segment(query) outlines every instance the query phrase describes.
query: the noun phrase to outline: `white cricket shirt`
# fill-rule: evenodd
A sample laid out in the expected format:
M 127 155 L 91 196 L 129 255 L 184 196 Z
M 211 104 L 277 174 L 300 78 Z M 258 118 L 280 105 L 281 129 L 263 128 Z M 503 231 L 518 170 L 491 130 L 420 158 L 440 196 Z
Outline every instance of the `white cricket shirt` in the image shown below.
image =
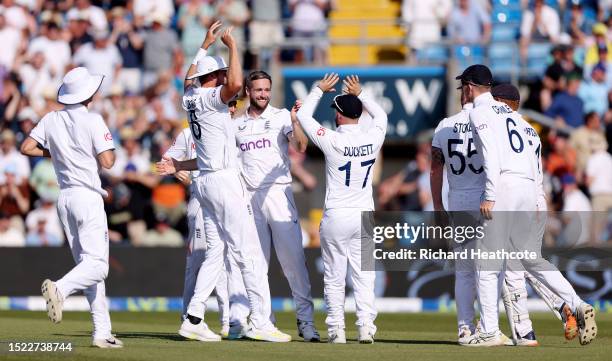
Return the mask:
M 484 189 L 485 178 L 482 155 L 477 152 L 473 137 L 471 125 L 469 119 L 469 112 L 473 107 L 473 103 L 466 103 L 460 112 L 450 117 L 444 119 L 440 122 L 435 130 L 432 142 L 432 147 L 438 147 L 443 153 L 450 193 L 459 192 L 482 193 Z
M 242 173 L 248 185 L 254 188 L 266 187 L 276 184 L 289 184 L 292 180 L 290 172 L 290 160 L 288 154 L 288 148 L 289 144 L 288 135 L 293 131 L 290 112 L 285 109 L 279 109 L 268 105 L 262 114 L 256 118 L 251 117 L 248 112 L 235 120 L 236 144 L 238 148 Z
M 198 170 L 208 172 L 216 171 L 231 168 L 238 168 L 237 151 L 235 140 L 234 128 L 228 107 L 221 99 L 221 86 L 214 88 L 190 87 L 186 90 L 182 100 L 182 106 L 187 112 L 191 131 L 196 149 Z
M 60 189 L 65 189 L 75 187 L 87 188 L 95 191 L 106 197 L 108 193 L 102 189 L 99 174 L 100 167 L 97 160 L 97 155 L 103 152 L 114 148 L 113 138 L 108 128 L 99 114 L 89 113 L 86 107 L 80 104 L 66 106 L 63 110 L 50 112 L 43 117 L 29 135 L 50 152 Z
M 377 104 L 363 91 L 359 96 L 366 111 L 372 115 L 374 126 L 365 131 L 359 124 L 339 126 L 336 131 L 324 127 L 312 117 L 323 92 L 316 86 L 307 97 L 297 115 L 302 127 L 313 143 L 322 150 L 325 156 L 326 164 L 326 186 L 325 209 L 351 208 L 365 210 L 374 210 L 374 202 L 372 196 L 372 169 L 379 151 L 384 141 L 387 127 L 387 116 L 383 109 Z
M 474 101 L 474 108 L 470 111 L 469 116 L 477 152 L 482 154 L 484 171 L 486 179 L 484 196 L 486 200 L 495 201 L 500 177 L 511 177 L 528 179 L 536 182 L 536 176 L 534 170 L 532 152 L 525 136 L 521 116 L 504 103 L 494 100 L 490 92 L 477 96 Z
M 190 128 L 184 128 L 174 140 L 171 146 L 163 155 L 169 157 L 179 160 L 189 160 L 193 159 L 197 157 L 196 150 L 196 146 L 193 140 Z M 191 171 L 190 175 L 192 179 L 198 176 L 199 172 L 197 171 Z

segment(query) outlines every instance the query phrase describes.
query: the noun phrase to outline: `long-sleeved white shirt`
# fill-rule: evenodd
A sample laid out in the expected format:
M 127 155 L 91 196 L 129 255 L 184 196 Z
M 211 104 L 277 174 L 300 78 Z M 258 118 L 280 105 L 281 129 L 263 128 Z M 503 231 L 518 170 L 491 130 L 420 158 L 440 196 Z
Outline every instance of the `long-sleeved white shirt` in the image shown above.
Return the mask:
M 307 97 L 297 115 L 299 121 L 305 132 L 314 144 L 324 153 L 326 162 L 326 186 L 325 209 L 348 208 L 366 210 L 374 210 L 374 203 L 372 195 L 372 169 L 379 151 L 384 141 L 387 127 L 387 116 L 383 109 L 377 104 L 363 91 L 359 96 L 365 110 L 373 117 L 373 125 L 370 129 L 364 130 L 357 124 L 339 126 L 336 131 L 324 127 L 312 117 L 323 92 L 316 86 Z
M 483 155 L 483 165 L 486 178 L 484 199 L 495 202 L 499 187 L 500 176 L 508 177 L 523 178 L 536 181 L 536 159 L 535 154 L 528 143 L 528 139 L 525 133 L 525 122 L 519 113 L 515 112 L 506 104 L 495 100 L 489 92 L 477 96 L 474 100 L 474 106 L 469 115 L 477 152 Z

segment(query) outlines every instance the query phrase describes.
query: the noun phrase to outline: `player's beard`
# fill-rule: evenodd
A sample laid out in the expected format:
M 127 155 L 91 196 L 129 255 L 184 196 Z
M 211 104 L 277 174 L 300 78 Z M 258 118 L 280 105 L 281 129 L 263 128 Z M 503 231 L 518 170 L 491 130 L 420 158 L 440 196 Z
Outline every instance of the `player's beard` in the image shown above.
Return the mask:
M 268 98 L 263 99 L 259 99 L 260 101 L 265 100 L 265 102 L 262 106 L 258 101 L 258 99 L 255 99 L 251 98 L 250 101 L 250 106 L 255 110 L 260 111 L 264 111 L 267 107 L 269 103 L 270 99 Z

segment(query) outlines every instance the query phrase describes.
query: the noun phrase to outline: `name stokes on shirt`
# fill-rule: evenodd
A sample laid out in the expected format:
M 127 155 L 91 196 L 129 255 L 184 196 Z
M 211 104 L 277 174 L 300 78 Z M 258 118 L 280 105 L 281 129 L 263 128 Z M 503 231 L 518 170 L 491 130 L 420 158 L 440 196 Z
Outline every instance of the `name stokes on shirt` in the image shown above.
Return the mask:
M 373 154 L 373 144 L 365 144 L 367 145 L 363 145 L 354 147 L 344 147 L 344 156 L 356 157 L 360 157 L 368 155 Z

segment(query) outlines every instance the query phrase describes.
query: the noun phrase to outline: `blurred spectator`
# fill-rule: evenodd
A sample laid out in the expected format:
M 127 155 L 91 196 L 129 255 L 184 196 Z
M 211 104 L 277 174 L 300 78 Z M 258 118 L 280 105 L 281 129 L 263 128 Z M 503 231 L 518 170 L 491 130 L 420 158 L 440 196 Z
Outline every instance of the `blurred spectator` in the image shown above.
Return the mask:
M 579 2 L 572 1 L 569 6 L 569 10 L 564 12 L 563 25 L 563 32 L 570 36 L 574 44 L 583 45 L 585 40 L 593 25 L 592 19 L 585 16 L 582 4 Z
M 592 28 L 593 39 L 590 39 L 587 44 L 584 62 L 584 65 L 587 71 L 600 62 L 605 62 L 603 64 L 612 63 L 612 44 L 607 36 L 608 29 L 603 23 L 596 23 Z
M 57 82 L 55 81 L 45 60 L 44 54 L 40 51 L 36 51 L 30 55 L 29 61 L 21 65 L 19 69 L 19 75 L 22 81 L 23 93 L 28 98 L 29 102 L 34 109 L 41 110 L 44 106 L 43 94 L 45 89 L 50 86 L 54 87 L 57 86 Z
M 528 45 L 533 42 L 557 42 L 560 34 L 560 23 L 559 16 L 556 10 L 545 4 L 544 0 L 535 0 L 533 8 L 525 10 L 523 14 L 520 30 L 521 40 L 520 39 L 521 49 L 521 57 L 527 58 Z
M 16 57 L 22 47 L 22 37 L 20 31 L 10 26 L 8 26 L 4 12 L 0 9 L 0 43 L 3 44 L 3 49 L 0 53 L 0 66 L 3 66 L 7 70 L 13 69 Z
M 605 227 L 608 216 L 608 212 L 612 209 L 612 156 L 607 151 L 608 144 L 605 139 L 593 144 L 593 153 L 588 160 L 586 167 L 586 184 L 588 187 L 591 198 L 593 211 L 596 212 L 593 216 L 593 228 L 592 241 L 598 242 Z
M 126 17 L 125 10 L 119 6 L 113 9 L 114 18 L 113 23 L 113 30 L 110 37 L 109 42 L 116 45 L 121 56 L 122 61 L 122 65 L 118 75 L 118 84 L 126 91 L 132 94 L 136 94 L 141 91 L 142 71 L 141 73 L 142 59 L 142 51 L 144 44 L 144 32 L 135 29 L 132 21 Z
M 441 39 L 442 29 L 452 8 L 453 2 L 450 0 L 432 0 L 428 1 L 416 0 L 402 0 L 402 12 L 401 17 L 403 22 L 407 24 L 408 28 L 408 43 L 411 48 L 418 49 L 429 43 L 438 43 Z
M 431 158 L 429 154 L 419 153 L 416 157 L 417 166 L 420 174 L 417 180 L 418 194 L 419 198 L 419 202 L 423 211 L 434 211 L 433 201 L 430 184 Z
M 216 12 L 219 19 L 228 25 L 234 26 L 233 34 L 237 44 L 241 61 L 242 61 L 244 52 L 246 48 L 245 26 L 250 17 L 250 12 L 244 0 L 221 0 L 217 2 Z M 229 58 L 229 52 L 227 47 L 218 47 L 220 55 L 227 59 Z
M 49 234 L 63 242 L 64 238 L 63 228 L 62 228 L 56 208 L 56 203 L 57 199 L 41 195 L 41 197 L 34 209 L 30 212 L 28 214 L 25 221 L 26 227 L 28 233 L 35 232 L 38 230 L 39 221 L 42 219 L 46 220 L 45 229 L 46 234 Z
M 68 42 L 61 37 L 61 32 L 57 23 L 51 22 L 46 25 L 47 29 L 46 33 L 33 39 L 28 48 L 28 54 L 31 58 L 35 53 L 40 52 L 44 55 L 45 66 L 47 66 L 53 79 L 60 80 L 63 76 L 71 60 L 71 50 Z
M 562 67 L 565 74 L 575 73 L 583 75 L 583 68 L 576 63 L 575 56 L 575 48 L 570 45 L 563 45 L 563 44 L 559 46 L 562 50 L 561 56 L 562 55 L 560 63 Z
M 81 16 L 85 16 L 93 28 L 94 31 L 102 31 L 108 29 L 108 24 L 106 14 L 103 9 L 96 6 L 92 5 L 90 0 L 75 0 L 75 7 L 71 9 L 67 12 L 67 18 L 74 18 L 76 13 Z
M 15 133 L 9 129 L 6 129 L 0 133 L 0 170 L 3 171 L 10 167 L 14 167 L 14 171 L 16 178 L 17 184 L 20 185 L 26 181 L 30 175 L 30 165 L 28 159 L 17 150 L 16 145 Z
M 182 235 L 177 231 L 171 228 L 168 222 L 166 215 L 162 213 L 156 215 L 155 227 L 146 233 L 141 243 L 134 243 L 135 246 L 164 247 L 181 247 L 185 244 Z
M 146 32 L 144 38 L 143 63 L 144 67 L 143 82 L 144 88 L 148 88 L 158 80 L 159 74 L 172 68 L 174 56 L 179 52 L 178 38 L 175 32 L 167 27 L 169 22 L 169 18 L 167 14 L 160 12 L 156 12 L 151 16 L 152 24 L 151 29 Z
M 566 126 L 577 127 L 583 124 L 583 102 L 577 94 L 581 84 L 581 78 L 580 74 L 574 73 L 569 74 L 565 75 L 566 83 L 566 90 L 559 92 L 554 97 L 551 106 L 545 110 L 545 114 L 555 119 L 560 126 Z
M 581 244 L 588 242 L 590 236 L 589 227 L 591 223 L 591 213 L 592 209 L 589 200 L 586 196 L 577 186 L 575 177 L 569 173 L 562 176 L 563 194 L 563 209 L 562 209 L 564 221 L 566 225 L 565 234 L 565 241 L 568 245 Z
M 34 24 L 30 24 L 31 18 L 29 14 L 27 9 L 25 9 L 21 2 L 13 0 L 2 0 L 2 4 L 0 7 L 0 12 L 3 12 L 6 18 L 8 25 L 20 31 L 26 30 L 33 31 L 35 27 Z
M 10 219 L 6 213 L 2 210 L 0 210 L 0 247 L 23 247 L 25 244 L 25 240 L 22 232 L 12 227 Z
M 447 29 L 448 35 L 453 42 L 460 44 L 467 44 L 486 43 L 489 41 L 491 33 L 491 26 L 490 15 L 480 6 L 478 2 L 470 0 L 459 0 L 458 3 L 451 12 Z
M 291 173 L 295 180 L 297 180 L 303 186 L 306 191 L 310 191 L 314 190 L 317 184 L 317 178 L 303 166 L 306 159 L 306 154 L 297 151 L 291 146 L 289 146 L 288 150 L 291 163 Z M 294 182 L 293 187 L 298 186 Z
M 43 216 L 39 216 L 36 223 L 35 228 L 29 231 L 26 237 L 26 246 L 43 247 L 50 246 L 55 247 L 62 246 L 63 242 L 56 234 L 50 233 L 47 227 L 47 219 Z
M 53 165 L 50 159 L 44 158 L 37 162 L 33 169 L 29 180 L 29 184 L 39 197 L 51 199 L 58 199 L 60 191 L 56 173 L 53 167 Z
M 291 36 L 301 38 L 313 38 L 316 44 L 314 47 L 305 47 L 303 56 L 305 62 L 313 62 L 321 63 L 326 61 L 326 46 L 325 42 L 326 28 L 325 12 L 329 5 L 328 0 L 289 0 L 289 4 L 292 12 L 291 23 Z
M 609 107 L 608 102 L 608 87 L 606 83 L 606 66 L 600 62 L 591 70 L 591 78 L 582 82 L 578 91 L 578 95 L 581 99 L 584 105 L 583 111 L 586 113 L 593 111 L 598 113 L 601 117 L 605 114 Z
M 583 173 L 586 167 L 587 161 L 593 152 L 593 147 L 596 145 L 606 141 L 601 126 L 601 118 L 597 112 L 588 112 L 585 117 L 585 124 L 576 129 L 570 136 L 570 145 L 576 152 L 576 177 L 579 183 L 582 183 Z
M 576 152 L 569 144 L 567 135 L 563 133 L 559 133 L 552 139 L 552 151 L 548 156 L 546 162 L 546 168 L 548 173 L 560 178 L 566 174 L 574 174 L 576 163 L 576 159 L 577 157 Z
M 400 171 L 394 175 L 382 181 L 378 189 L 378 204 L 388 210 L 415 211 L 421 210 L 421 206 L 418 189 L 418 180 L 421 173 L 416 160 L 412 160 Z
M 4 78 L 2 82 L 0 105 L 0 121 L 11 122 L 16 118 L 22 98 L 22 95 L 20 91 L 21 83 L 16 73 L 10 72 Z M 0 76 L 2 73 L 2 69 L 0 69 Z
M 145 18 L 149 16 L 154 13 L 164 14 L 168 19 L 174 15 L 174 5 L 172 0 L 157 0 L 153 1 L 149 0 L 133 0 L 132 6 L 134 14 L 136 18 Z
M 109 196 L 105 201 L 105 212 L 107 215 L 109 230 L 109 240 L 113 243 L 121 243 L 132 239 L 131 233 L 142 231 L 141 225 L 142 221 L 135 220 L 130 207 L 131 192 L 125 184 L 120 183 L 108 190 Z M 142 238 L 142 236 L 136 236 L 136 238 Z M 135 229 L 132 225 L 136 225 Z
M 209 27 L 212 23 L 213 18 L 216 14 L 210 0 L 186 0 L 180 7 L 178 13 L 178 27 L 181 31 L 181 43 L 183 54 L 189 63 L 195 56 Z
M 276 56 L 276 51 L 275 47 L 283 42 L 284 37 L 283 28 L 281 22 L 281 7 L 280 0 L 251 0 L 252 19 L 249 25 L 249 50 L 255 57 L 253 68 L 258 69 L 269 70 L 271 60 Z
M 38 114 L 30 107 L 24 107 L 19 113 L 17 119 L 19 123 L 19 130 L 17 134 L 16 133 L 16 138 L 17 144 L 21 144 L 25 138 L 29 135 L 30 131 L 32 130 L 39 120 Z
M 85 66 L 91 73 L 96 74 L 104 75 L 104 79 L 100 88 L 99 92 L 102 96 L 106 96 L 109 92 L 111 87 L 121 68 L 122 60 L 121 56 L 117 48 L 114 44 L 109 42 L 109 34 L 107 30 L 96 30 L 93 35 L 94 39 L 94 43 L 89 43 L 82 45 L 74 55 L 72 62 L 74 66 Z
M 81 10 L 76 12 L 72 12 L 67 15 L 68 25 L 68 30 L 70 38 L 69 43 L 72 53 L 75 53 L 79 47 L 86 43 L 93 42 L 93 38 L 91 36 L 88 32 L 90 25 L 88 17 Z
M 17 184 L 16 167 L 12 164 L 11 164 L 5 168 L 0 176 L 0 208 L 5 215 L 10 219 L 12 227 L 22 232 L 25 230 L 24 224 L 23 220 L 30 208 L 30 191 L 27 183 Z

